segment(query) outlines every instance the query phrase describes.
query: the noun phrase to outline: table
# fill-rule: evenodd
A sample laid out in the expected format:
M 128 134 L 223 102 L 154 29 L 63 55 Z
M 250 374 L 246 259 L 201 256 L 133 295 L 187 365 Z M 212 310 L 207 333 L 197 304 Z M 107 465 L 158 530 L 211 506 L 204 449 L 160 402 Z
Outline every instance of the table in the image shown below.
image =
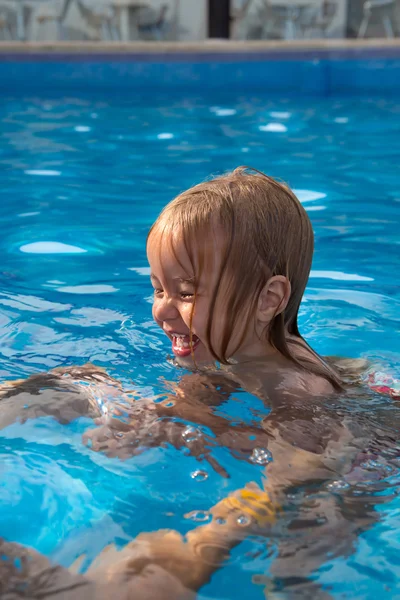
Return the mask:
M 286 13 L 286 16 L 284 32 L 284 39 L 289 40 L 297 39 L 297 20 L 301 11 L 302 10 L 310 8 L 310 9 L 322 6 L 322 0 L 271 0 L 269 3 L 271 7 L 281 9 Z
M 139 34 L 137 20 L 140 9 L 147 8 L 151 8 L 151 4 L 147 3 L 142 0 L 111 0 L 111 6 L 115 9 L 119 16 L 119 23 L 122 41 L 128 41 L 132 39 L 139 39 Z M 180 13 L 181 7 L 180 0 L 174 0 L 170 6 L 170 9 L 173 14 L 171 19 L 173 31 L 173 39 L 177 40 L 179 36 L 179 31 Z
M 288 40 L 296 39 L 297 35 L 297 22 L 299 15 L 302 10 L 314 8 L 322 13 L 323 7 L 323 0 L 270 0 L 270 6 L 281 8 L 286 11 L 287 18 L 285 26 L 284 38 Z M 341 37 L 345 37 L 347 6 L 347 0 L 336 0 L 337 6 L 337 13 L 333 23 L 341 33 Z

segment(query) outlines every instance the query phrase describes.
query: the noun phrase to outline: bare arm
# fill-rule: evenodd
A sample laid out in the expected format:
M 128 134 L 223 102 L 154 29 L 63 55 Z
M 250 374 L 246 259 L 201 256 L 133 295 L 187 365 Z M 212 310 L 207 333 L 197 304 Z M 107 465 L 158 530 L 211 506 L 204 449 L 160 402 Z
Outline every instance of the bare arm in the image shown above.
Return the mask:
M 81 416 L 99 417 L 102 413 L 101 407 L 103 399 L 121 396 L 122 392 L 120 384 L 115 380 L 106 374 L 104 370 L 91 364 L 79 367 L 57 368 L 47 373 L 41 373 L 31 376 L 27 379 L 3 382 L 0 386 L 0 430 L 18 420 L 24 422 L 29 419 L 45 416 L 52 416 L 62 423 L 67 423 Z
M 59 565 L 52 564 L 46 557 L 31 549 L 12 542 L 8 542 L 0 538 L 0 597 L 12 600 L 22 600 L 26 598 L 34 599 L 45 598 L 49 600 L 96 600 L 94 584 L 80 575 L 73 574 Z
M 230 427 L 227 420 L 214 414 L 213 409 L 227 399 L 237 386 L 223 377 L 192 374 L 182 378 L 178 385 L 169 384 L 171 392 L 162 403 L 152 402 L 158 398 L 142 399 L 139 411 L 137 402 L 131 398 L 132 393 L 124 390 L 119 382 L 111 377 L 101 368 L 91 364 L 87 364 L 80 367 L 57 368 L 45 373 L 40 373 L 23 380 L 7 381 L 0 384 L 0 429 L 19 419 L 23 421 L 45 415 L 51 415 L 61 422 L 68 422 L 82 415 L 96 418 L 109 414 L 119 418 L 124 412 L 128 420 L 137 421 L 141 412 L 149 410 L 159 417 L 176 418 L 194 422 L 212 428 L 215 433 L 225 431 Z
M 231 549 L 254 531 L 267 531 L 275 521 L 276 509 L 266 494 L 257 489 L 239 491 L 218 503 L 211 511 L 213 518 L 211 523 L 193 530 L 184 538 L 174 531 L 169 530 L 146 534 L 140 534 L 138 538 L 119 551 L 113 545 L 105 549 L 97 558 L 84 576 L 78 575 L 62 567 L 51 564 L 49 560 L 33 550 L 0 539 L 0 595 L 18 600 L 24 598 L 45 598 L 57 600 L 105 600 L 114 596 L 120 600 L 154 600 L 192 600 L 201 586 L 205 584 L 228 557 Z
M 91 416 L 99 427 L 90 430 L 84 435 L 84 442 L 95 451 L 101 451 L 112 457 L 126 458 L 141 452 L 146 448 L 170 444 L 177 448 L 187 447 L 193 455 L 202 460 L 207 460 L 216 471 L 227 478 L 227 472 L 212 458 L 212 449 L 216 444 L 228 447 L 239 458 L 248 458 L 255 447 L 265 442 L 265 433 L 257 427 L 243 426 L 232 427 L 230 421 L 214 413 L 214 407 L 225 401 L 237 386 L 225 378 L 218 376 L 193 375 L 184 377 L 163 402 L 158 403 L 151 399 L 132 399 L 122 388 L 119 382 L 110 377 L 103 369 L 88 364 L 81 367 L 58 368 L 49 372 L 31 376 L 27 379 L 3 383 L 0 387 L 0 430 L 16 421 L 24 422 L 29 419 L 45 416 L 52 416 L 62 423 L 67 423 L 81 416 Z M 211 436 L 200 432 L 199 426 L 208 427 L 212 432 Z M 190 434 L 190 423 L 194 423 L 194 434 Z
M 100 426 L 87 432 L 84 437 L 84 442 L 94 450 L 103 452 L 112 457 L 127 458 L 146 448 L 169 444 L 177 448 L 187 447 L 196 458 L 208 460 L 220 474 L 227 475 L 212 459 L 212 449 L 217 446 L 227 447 L 238 459 L 249 459 L 254 448 L 268 445 L 267 433 L 256 423 L 233 425 L 229 419 L 215 413 L 215 408 L 221 405 L 237 387 L 236 383 L 218 374 L 196 374 L 183 377 L 177 385 L 171 386 L 171 393 L 161 402 L 142 398 L 120 408 L 118 402 L 111 406 L 109 416 L 97 421 Z M 204 428 L 211 430 L 210 435 Z
M 244 539 L 254 533 L 268 533 L 275 522 L 279 507 L 275 506 L 267 494 L 254 487 L 240 490 L 229 496 L 210 509 L 212 520 L 206 525 L 196 528 L 183 537 L 175 531 L 168 530 L 141 534 L 132 542 L 119 551 L 112 547 L 98 557 L 88 572 L 88 576 L 96 580 L 103 578 L 109 583 L 110 589 L 118 589 L 122 581 L 130 586 L 134 579 L 126 576 L 133 573 L 135 577 L 144 574 L 148 568 L 157 568 L 167 573 L 193 595 L 210 579 L 214 572 L 220 568 L 229 556 L 230 551 Z

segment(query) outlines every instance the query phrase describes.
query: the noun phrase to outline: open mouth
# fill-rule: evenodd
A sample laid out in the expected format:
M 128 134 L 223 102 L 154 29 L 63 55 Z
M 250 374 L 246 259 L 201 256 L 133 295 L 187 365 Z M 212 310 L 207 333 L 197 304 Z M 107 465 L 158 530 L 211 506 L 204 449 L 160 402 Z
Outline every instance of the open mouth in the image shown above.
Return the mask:
M 173 353 L 177 356 L 182 357 L 186 357 L 191 355 L 195 350 L 200 342 L 199 338 L 196 335 L 192 334 L 192 336 L 188 335 L 178 334 L 172 334 L 172 347 Z

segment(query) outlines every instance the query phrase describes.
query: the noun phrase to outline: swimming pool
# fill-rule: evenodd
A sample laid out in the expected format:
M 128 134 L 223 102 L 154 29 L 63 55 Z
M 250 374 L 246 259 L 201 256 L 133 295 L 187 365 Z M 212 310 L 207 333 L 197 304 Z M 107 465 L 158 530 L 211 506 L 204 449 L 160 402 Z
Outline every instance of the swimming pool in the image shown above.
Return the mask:
M 390 373 L 399 373 L 400 289 L 399 261 L 400 191 L 400 101 L 398 95 L 379 96 L 379 90 L 367 97 L 339 94 L 326 97 L 252 90 L 161 93 L 99 89 L 94 93 L 81 84 L 68 90 L 31 89 L 3 95 L 0 111 L 1 250 L 0 301 L 1 379 L 19 378 L 55 367 L 95 362 L 127 385 L 133 380 L 145 396 L 165 390 L 161 378 L 176 381 L 180 373 L 164 359 L 169 351 L 168 341 L 151 320 L 151 290 L 145 253 L 146 232 L 163 205 L 180 191 L 209 176 L 245 163 L 286 181 L 296 190 L 312 220 L 317 240 L 313 268 L 301 314 L 302 331 L 319 353 L 374 358 Z M 124 544 L 140 532 L 172 527 L 184 533 L 199 522 L 195 512 L 207 509 L 223 496 L 252 480 L 261 481 L 262 466 L 238 460 L 217 448 L 218 461 L 233 476 L 223 479 L 210 466 L 171 448 L 150 450 L 125 462 L 103 456 L 82 445 L 81 435 L 91 422 L 86 417 L 64 426 L 45 416 L 35 421 L 12 424 L 1 432 L 0 536 L 29 545 L 67 566 L 83 553 L 89 560 L 110 542 Z M 395 498 L 400 462 L 393 461 L 386 488 L 393 499 L 382 508 L 382 521 L 363 534 L 349 556 L 330 559 L 316 573 L 315 580 L 330 588 L 333 598 L 389 599 L 400 595 L 398 551 L 399 501 Z M 262 586 L 252 583 L 252 576 L 267 573 L 274 551 L 254 538 L 237 547 L 229 563 L 215 575 L 199 596 L 205 599 L 262 598 Z M 252 398 L 242 393 L 223 409 L 245 419 Z

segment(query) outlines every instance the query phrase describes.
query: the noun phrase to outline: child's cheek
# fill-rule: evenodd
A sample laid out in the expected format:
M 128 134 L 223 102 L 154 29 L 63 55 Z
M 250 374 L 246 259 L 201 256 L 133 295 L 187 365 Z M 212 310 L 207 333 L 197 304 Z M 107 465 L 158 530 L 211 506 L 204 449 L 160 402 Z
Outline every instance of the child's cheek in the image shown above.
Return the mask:
M 153 304 L 152 308 L 152 312 L 153 320 L 155 321 L 158 326 L 162 328 L 162 323 L 157 317 L 156 305 L 156 301 L 154 301 Z
M 194 313 L 192 317 L 192 309 L 193 307 L 190 303 L 182 308 L 180 312 L 182 319 L 189 330 L 190 328 L 190 324 L 192 324 L 192 329 L 195 330 L 196 326 L 196 318 Z

